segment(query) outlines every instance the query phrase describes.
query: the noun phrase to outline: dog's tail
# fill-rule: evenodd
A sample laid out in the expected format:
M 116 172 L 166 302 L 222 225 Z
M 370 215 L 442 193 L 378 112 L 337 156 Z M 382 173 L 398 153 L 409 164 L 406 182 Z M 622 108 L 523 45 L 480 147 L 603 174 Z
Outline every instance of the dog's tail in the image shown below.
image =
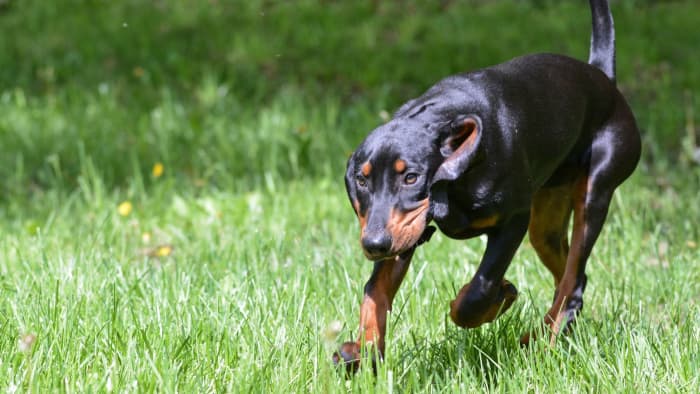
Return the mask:
M 609 77 L 611 81 L 615 82 L 616 78 L 615 73 L 615 35 L 613 18 L 609 7 L 608 0 L 589 0 L 592 17 L 592 29 L 589 58 L 588 62 L 603 71 Z

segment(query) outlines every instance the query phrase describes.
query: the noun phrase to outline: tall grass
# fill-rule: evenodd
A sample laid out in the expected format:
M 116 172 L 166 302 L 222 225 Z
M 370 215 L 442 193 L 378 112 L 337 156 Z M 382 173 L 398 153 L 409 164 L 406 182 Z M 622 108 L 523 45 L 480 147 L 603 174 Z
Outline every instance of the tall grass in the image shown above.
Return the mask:
M 527 52 L 552 51 L 586 59 L 590 22 L 585 4 L 539 2 L 453 3 L 436 4 L 355 2 L 345 3 L 233 1 L 229 2 L 53 1 L 11 1 L 0 13 L 0 35 L 11 39 L 0 40 L 0 175 L 5 181 L 2 195 L 29 194 L 36 188 L 58 187 L 74 188 L 87 162 L 96 168 L 108 187 L 121 186 L 136 172 L 144 172 L 157 160 L 188 181 L 226 187 L 258 188 L 266 175 L 283 179 L 336 174 L 342 171 L 345 156 L 366 133 L 381 122 L 380 112 L 389 112 L 445 75 L 490 65 Z M 697 122 L 698 58 L 690 55 L 700 38 L 695 27 L 696 13 L 690 2 L 626 2 L 613 6 L 618 27 L 619 81 L 632 103 L 645 133 L 647 160 L 665 160 L 678 152 L 687 157 L 688 128 Z

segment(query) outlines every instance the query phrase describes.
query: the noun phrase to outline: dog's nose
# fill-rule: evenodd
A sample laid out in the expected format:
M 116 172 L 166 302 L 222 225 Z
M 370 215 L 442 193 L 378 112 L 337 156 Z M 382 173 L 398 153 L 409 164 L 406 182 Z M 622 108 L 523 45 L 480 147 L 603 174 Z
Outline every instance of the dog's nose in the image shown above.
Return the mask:
M 379 256 L 388 254 L 391 248 L 392 244 L 392 240 L 390 235 L 386 232 L 380 232 L 380 233 L 367 236 L 362 239 L 362 245 L 368 255 Z

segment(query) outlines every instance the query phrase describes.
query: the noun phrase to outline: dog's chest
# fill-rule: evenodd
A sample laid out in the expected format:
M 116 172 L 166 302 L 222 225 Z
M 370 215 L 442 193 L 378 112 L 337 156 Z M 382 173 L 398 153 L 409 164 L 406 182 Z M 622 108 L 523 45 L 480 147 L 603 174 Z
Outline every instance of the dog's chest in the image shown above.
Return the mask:
M 441 218 L 434 218 L 435 222 L 443 233 L 450 237 L 461 239 L 477 236 L 484 233 L 489 229 L 497 226 L 516 212 L 529 207 L 530 192 L 519 187 L 518 182 L 513 182 L 509 178 L 500 178 L 462 179 L 449 185 L 446 189 L 448 205 L 447 215 Z

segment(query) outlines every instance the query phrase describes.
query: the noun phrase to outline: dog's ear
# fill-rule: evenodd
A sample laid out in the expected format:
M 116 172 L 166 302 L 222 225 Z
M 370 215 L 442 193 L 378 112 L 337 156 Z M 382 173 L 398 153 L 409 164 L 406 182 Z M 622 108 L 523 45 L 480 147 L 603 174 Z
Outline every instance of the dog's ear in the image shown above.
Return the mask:
M 481 134 L 481 124 L 480 119 L 473 115 L 461 116 L 451 123 L 449 132 L 443 140 L 441 144 L 440 151 L 444 160 L 433 177 L 432 183 L 434 184 L 440 181 L 453 181 L 466 171 L 470 164 L 480 140 Z
M 347 162 L 346 168 L 345 179 L 345 183 L 347 195 L 352 205 L 354 202 L 357 197 L 356 193 L 355 174 L 355 162 L 354 158 L 356 153 L 352 153 Z
M 403 115 L 412 108 L 417 101 L 417 99 L 412 99 L 405 103 L 398 109 L 394 112 L 394 117 L 398 117 Z
M 440 152 L 444 159 L 434 175 L 431 184 L 432 216 L 436 219 L 444 218 L 448 212 L 446 184 L 459 178 L 469 167 L 472 162 L 481 138 L 482 128 L 480 119 L 474 115 L 459 116 L 450 124 L 449 128 L 441 142 Z

